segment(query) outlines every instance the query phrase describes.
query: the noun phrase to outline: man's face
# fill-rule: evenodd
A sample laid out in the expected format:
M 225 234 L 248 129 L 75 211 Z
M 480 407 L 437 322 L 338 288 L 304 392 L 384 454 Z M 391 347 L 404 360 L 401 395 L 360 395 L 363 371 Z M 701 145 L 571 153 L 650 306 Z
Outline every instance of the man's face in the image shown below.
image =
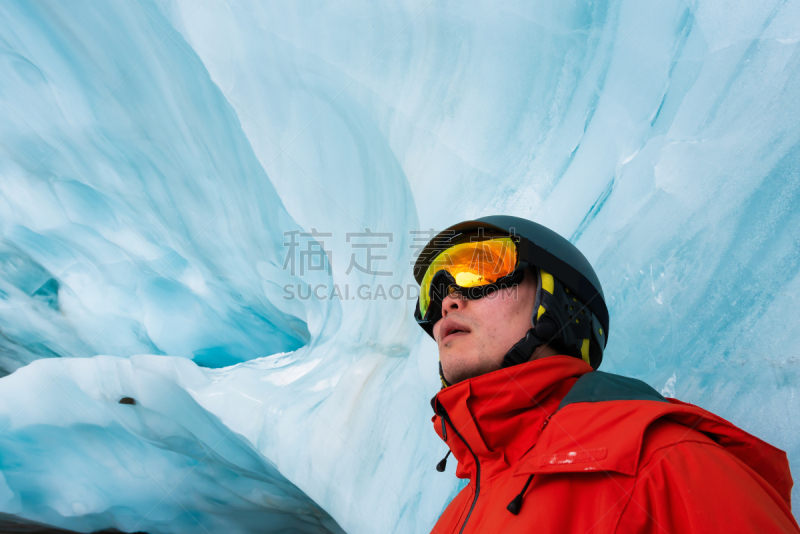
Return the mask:
M 442 317 L 434 326 L 433 331 L 439 350 L 439 356 L 445 378 L 452 384 L 499 369 L 505 355 L 512 346 L 521 339 L 532 326 L 531 319 L 535 302 L 536 282 L 528 268 L 522 283 L 510 288 L 498 290 L 480 299 L 470 300 L 455 292 L 442 300 Z

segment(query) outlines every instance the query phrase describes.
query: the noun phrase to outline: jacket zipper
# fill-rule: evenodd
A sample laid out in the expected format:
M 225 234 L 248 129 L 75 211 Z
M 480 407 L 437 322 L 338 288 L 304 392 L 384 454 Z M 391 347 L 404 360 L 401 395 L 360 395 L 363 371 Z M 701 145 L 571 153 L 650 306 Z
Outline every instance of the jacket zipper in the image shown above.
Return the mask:
M 474 452 L 469 444 L 459 432 L 453 424 L 443 406 L 437 400 L 437 404 L 440 411 L 439 415 L 443 418 L 442 421 L 443 433 L 446 441 L 445 424 L 445 420 L 449 423 L 452 429 L 465 445 L 473 456 L 476 466 L 476 474 L 475 493 L 472 504 L 469 511 L 459 532 L 459 534 L 463 534 L 479 496 L 480 490 L 480 464 L 477 456 Z

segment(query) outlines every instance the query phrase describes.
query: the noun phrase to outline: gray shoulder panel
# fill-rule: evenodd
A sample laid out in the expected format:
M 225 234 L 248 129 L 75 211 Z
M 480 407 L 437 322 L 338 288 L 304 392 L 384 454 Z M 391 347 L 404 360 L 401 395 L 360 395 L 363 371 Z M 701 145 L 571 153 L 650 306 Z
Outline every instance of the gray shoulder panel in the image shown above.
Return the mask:
M 669 402 L 655 390 L 644 382 L 636 379 L 599 371 L 594 371 L 585 374 L 579 378 L 569 392 L 562 400 L 558 408 L 559 410 L 567 405 L 582 402 L 599 402 L 615 400 L 646 400 L 662 402 Z

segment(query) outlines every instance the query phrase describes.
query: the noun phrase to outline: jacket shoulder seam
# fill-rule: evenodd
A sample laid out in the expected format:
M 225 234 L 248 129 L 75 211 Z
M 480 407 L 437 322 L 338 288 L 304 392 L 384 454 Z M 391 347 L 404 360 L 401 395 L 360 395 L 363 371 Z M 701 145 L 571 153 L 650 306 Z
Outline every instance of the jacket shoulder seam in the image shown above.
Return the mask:
M 642 470 L 646 468 L 656 454 L 663 449 L 687 443 L 696 443 L 700 445 L 712 446 L 713 447 L 725 451 L 725 449 L 715 442 L 710 442 L 690 437 L 684 437 L 680 439 L 657 447 L 650 453 L 646 459 L 644 458 L 640 459 L 636 475 L 637 481 Z

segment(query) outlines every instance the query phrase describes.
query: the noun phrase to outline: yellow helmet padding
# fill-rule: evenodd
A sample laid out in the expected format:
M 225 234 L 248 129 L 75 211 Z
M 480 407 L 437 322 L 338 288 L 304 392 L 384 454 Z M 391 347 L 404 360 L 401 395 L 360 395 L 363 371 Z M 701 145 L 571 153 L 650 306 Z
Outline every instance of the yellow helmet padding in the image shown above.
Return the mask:
M 552 295 L 554 291 L 554 280 L 552 275 L 540 269 L 540 276 L 542 285 L 542 289 L 546 291 Z
M 543 290 L 553 295 L 554 289 L 554 280 L 552 275 L 543 270 L 539 269 L 541 284 Z M 537 312 L 537 321 L 547 310 L 541 305 L 540 305 Z
M 590 339 L 582 339 L 581 356 L 586 363 L 591 365 L 590 360 L 589 354 L 590 346 Z

